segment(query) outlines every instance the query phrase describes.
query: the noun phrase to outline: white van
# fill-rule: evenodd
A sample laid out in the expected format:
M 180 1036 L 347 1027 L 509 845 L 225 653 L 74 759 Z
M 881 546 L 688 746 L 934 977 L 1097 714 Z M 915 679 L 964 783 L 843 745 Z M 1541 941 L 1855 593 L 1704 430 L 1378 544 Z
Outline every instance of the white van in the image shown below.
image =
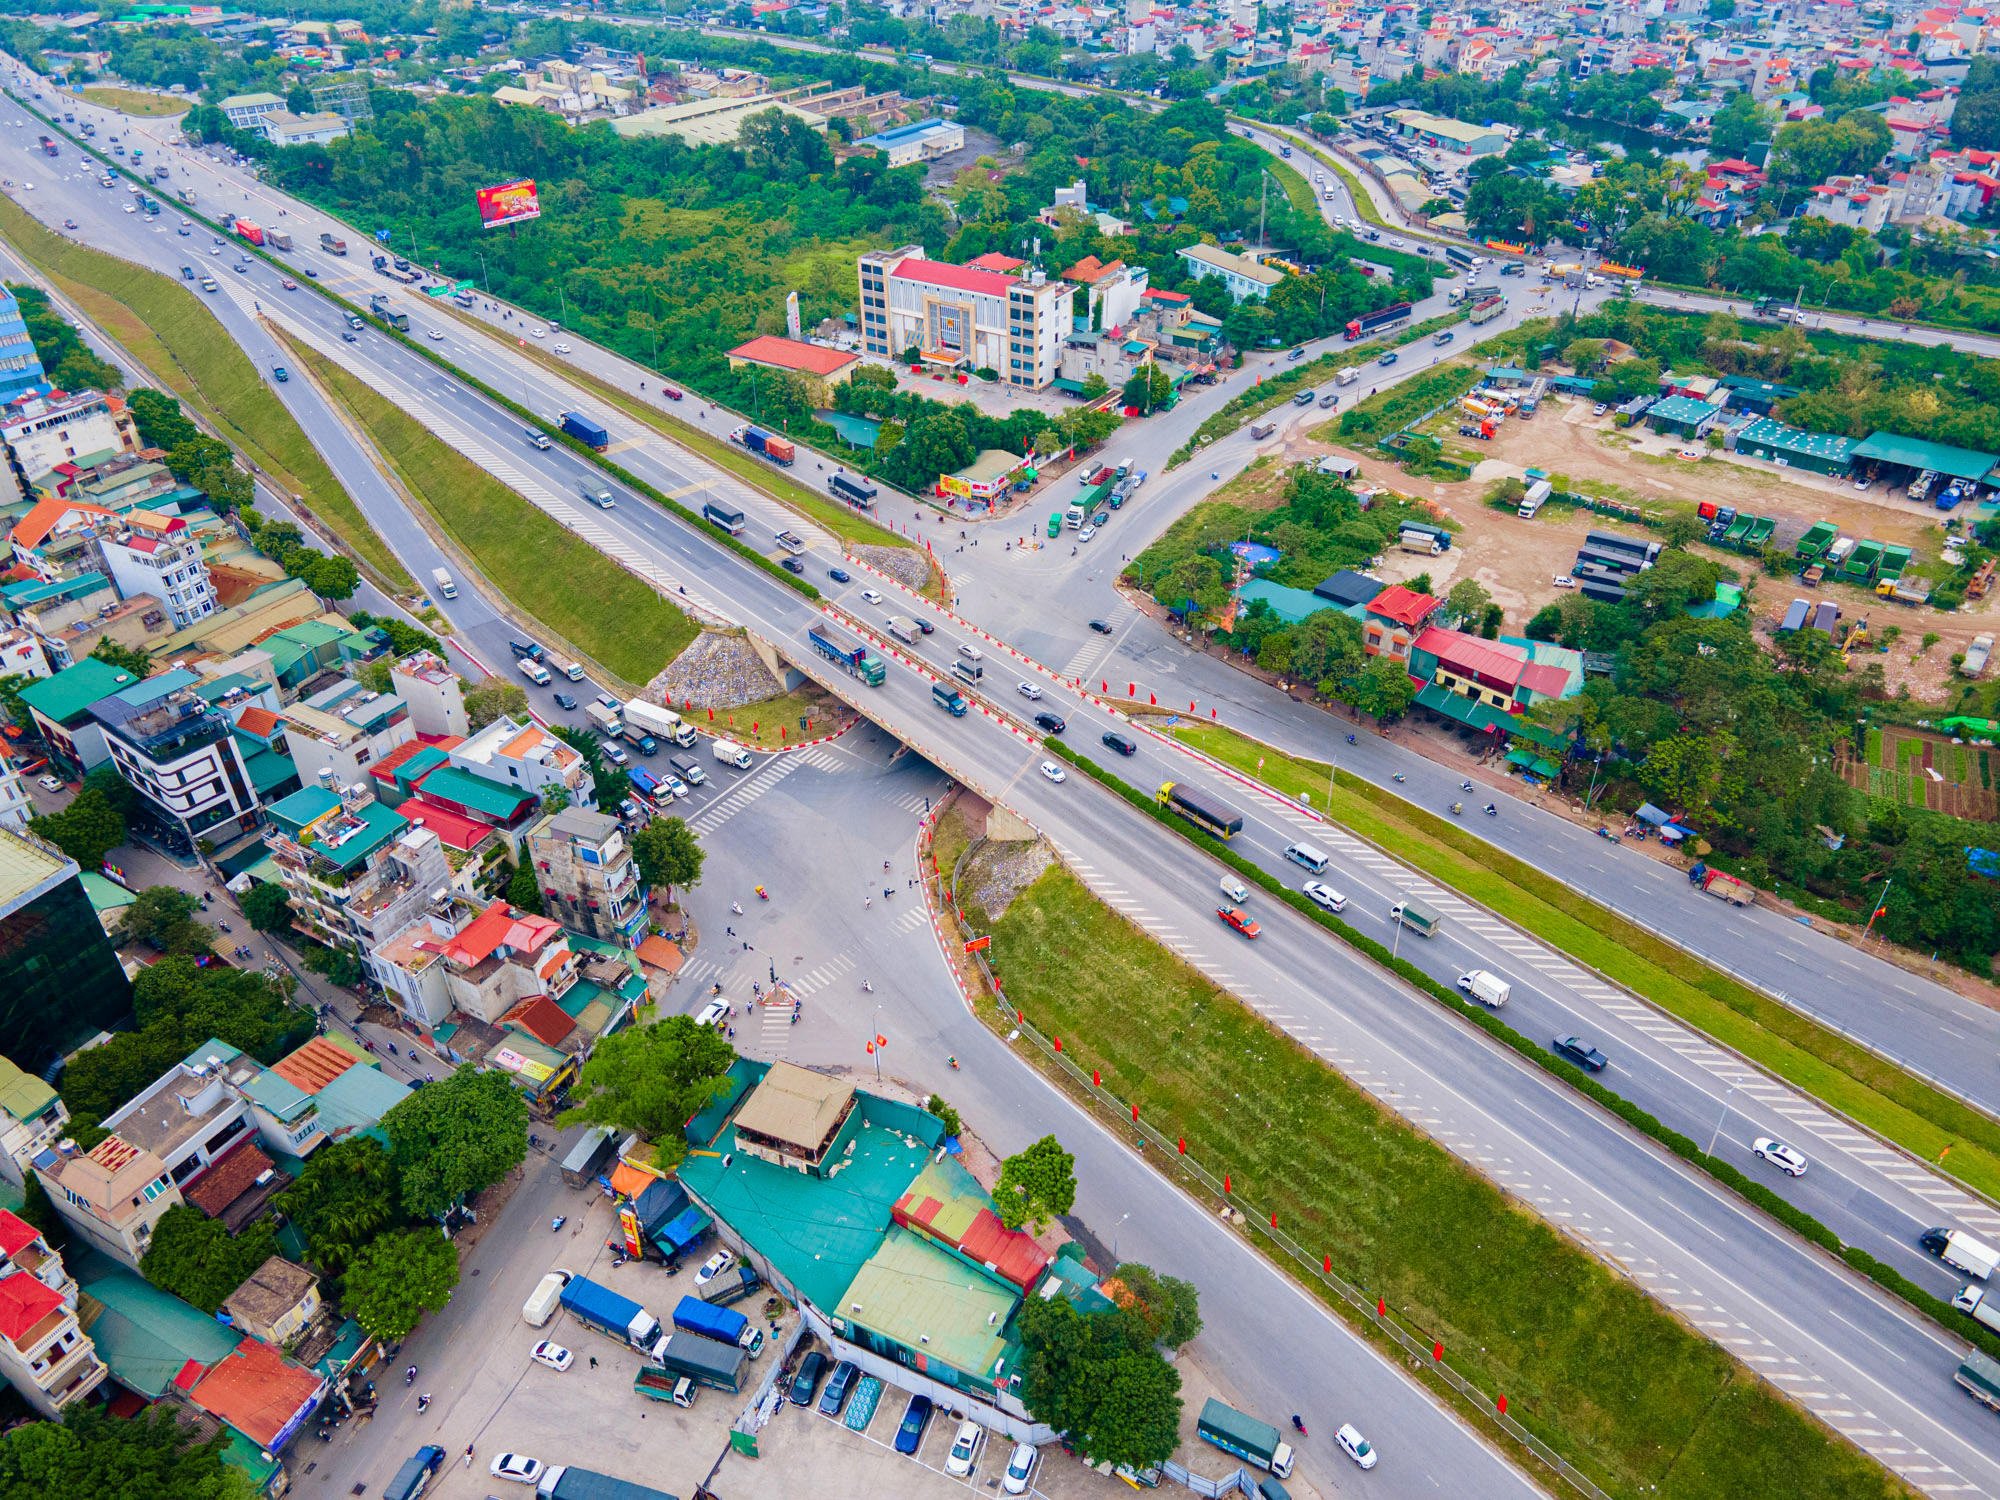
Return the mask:
M 1230 874 L 1225 874 L 1218 883 L 1221 894 L 1230 901 L 1239 905 L 1249 900 L 1250 892 L 1240 879 Z
M 543 1277 L 523 1307 L 523 1318 L 533 1327 L 540 1328 L 548 1324 L 558 1307 L 562 1291 L 573 1274 L 564 1270 L 556 1270 Z
M 546 687 L 550 685 L 551 677 L 547 670 L 538 662 L 524 658 L 517 660 L 517 667 L 522 674 L 537 685 Z
M 1285 851 L 1286 857 L 1310 870 L 1315 874 L 1322 873 L 1329 861 L 1329 856 L 1312 845 L 1301 841 L 1290 844 Z

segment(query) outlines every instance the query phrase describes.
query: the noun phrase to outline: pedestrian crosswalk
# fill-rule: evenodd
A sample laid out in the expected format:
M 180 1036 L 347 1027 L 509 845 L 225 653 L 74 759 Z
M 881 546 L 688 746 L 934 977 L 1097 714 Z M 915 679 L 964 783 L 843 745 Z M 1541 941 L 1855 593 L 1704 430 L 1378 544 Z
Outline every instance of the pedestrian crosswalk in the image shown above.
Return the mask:
M 723 797 L 689 820 L 689 827 L 698 836 L 709 835 L 796 770 L 800 762 L 798 756 L 788 755 L 775 757 L 738 784 Z
M 1109 652 L 1113 644 L 1111 637 L 1092 635 L 1060 670 L 1060 675 L 1073 679 L 1085 677 L 1094 670 Z

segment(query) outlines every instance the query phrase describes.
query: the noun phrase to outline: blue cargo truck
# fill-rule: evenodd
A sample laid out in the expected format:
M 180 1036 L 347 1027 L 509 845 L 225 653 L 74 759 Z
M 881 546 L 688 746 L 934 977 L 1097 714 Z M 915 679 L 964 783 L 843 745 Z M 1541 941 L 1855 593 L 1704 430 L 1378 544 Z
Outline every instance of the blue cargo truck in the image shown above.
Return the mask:
M 872 481 L 842 473 L 837 473 L 828 477 L 826 482 L 829 493 L 857 508 L 865 510 L 874 508 L 878 493 L 877 487 Z
M 637 1303 L 579 1275 L 564 1286 L 559 1304 L 575 1318 L 638 1350 L 649 1351 L 659 1341 L 663 1331 L 659 1321 Z
M 727 1344 L 736 1345 L 749 1324 L 745 1315 L 731 1309 L 712 1305 L 695 1296 L 684 1295 L 673 1310 L 673 1322 L 676 1329 L 687 1331 Z
M 740 534 L 745 528 L 744 514 L 740 509 L 715 502 L 704 503 L 702 514 L 706 520 L 732 535 Z
M 819 625 L 808 629 L 809 642 L 816 652 L 873 687 L 883 684 L 886 673 L 885 665 L 877 655 L 863 646 L 839 636 L 829 626 Z
M 609 436 L 607 430 L 596 422 L 578 413 L 564 412 L 560 414 L 561 430 L 600 453 L 609 446 Z

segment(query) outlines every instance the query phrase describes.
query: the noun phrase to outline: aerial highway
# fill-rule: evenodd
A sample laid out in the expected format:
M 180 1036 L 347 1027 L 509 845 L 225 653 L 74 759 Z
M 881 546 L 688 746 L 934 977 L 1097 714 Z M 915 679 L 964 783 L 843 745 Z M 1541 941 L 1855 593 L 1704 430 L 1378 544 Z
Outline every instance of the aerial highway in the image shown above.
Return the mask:
M 1523 1197 L 1611 1256 L 1749 1360 L 1864 1445 L 1893 1428 L 1874 1450 L 1924 1488 L 1995 1484 L 1977 1443 L 1987 1432 L 1947 1384 L 1952 1342 L 1879 1298 L 1757 1215 L 1627 1133 L 1568 1090 L 1340 951 L 1295 915 L 1278 912 L 1257 944 L 1245 946 L 1212 920 L 1215 869 L 1166 832 L 1076 778 L 1059 787 L 1040 778 L 1033 738 L 992 710 L 949 721 L 930 704 L 929 678 L 905 661 L 864 705 L 869 714 L 957 777 L 1004 800 L 1042 827 L 1099 893 L 1234 992 Z M 662 584 L 798 653 L 811 605 L 677 520 L 635 500 L 611 512 L 586 511 L 575 495 L 581 461 L 522 443 L 518 423 L 395 343 L 370 332 L 349 345 L 328 305 L 277 291 L 275 270 L 262 264 L 222 279 L 234 337 L 262 311 L 362 376 L 467 454 L 605 549 L 656 572 Z M 793 518 L 613 413 L 598 413 L 625 448 L 618 460 L 670 493 L 718 487 L 772 528 Z M 99 242 L 172 273 L 185 239 L 148 232 L 136 216 L 86 206 L 116 200 L 92 182 L 74 176 L 43 185 Z M 548 371 L 462 331 L 449 353 L 511 396 L 546 414 L 577 401 Z M 1726 1098 L 1718 1072 L 1675 1067 L 1672 1046 L 1648 1037 L 1643 1008 L 1627 1024 L 1630 1045 L 1658 1074 L 1627 1062 L 1636 1087 L 1656 1087 L 1667 1101 Z M 1556 1018 L 1591 1000 L 1565 975 L 1543 981 L 1532 941 L 1494 929 L 1492 945 L 1523 944 L 1515 1008 Z M 1801 1191 L 1825 1181 L 1868 1184 L 1860 1217 L 1908 1218 L 1909 1194 L 1871 1177 L 1863 1152 L 1837 1165 L 1819 1156 Z M 1403 877 L 1372 865 L 1365 849 L 1334 850 L 1360 921 Z M 1023 670 L 1062 711 L 1081 748 L 1120 721 L 1024 663 Z M 1173 776 L 1232 786 L 1169 747 L 1148 744 L 1126 773 L 1137 784 Z M 1282 813 L 1260 807 L 1243 845 L 1273 859 L 1296 830 Z M 938 631 L 922 653 L 935 664 L 983 637 L 933 610 Z M 1938 1370 L 1936 1382 L 1885 1380 L 1865 1343 L 1891 1348 L 1916 1371 Z M 393 497 L 358 498 L 392 545 Z M 863 578 L 837 594 L 859 624 L 870 624 Z M 1456 969 L 1469 953 L 1437 947 L 1431 960 Z M 1676 1120 L 1693 1135 L 1708 1129 L 1707 1102 L 1701 1120 Z M 816 536 L 814 582 L 830 555 Z M 1665 1200 L 1694 1227 L 1654 1211 Z M 310 408 L 313 397 L 286 387 L 286 398 Z M 1012 685 L 1001 677 L 988 690 L 1004 700 Z M 23 195 L 46 218 L 49 200 Z M 1747 1134 L 1745 1113 L 1728 1134 Z M 1493 1087 L 1464 1090 L 1474 1076 Z

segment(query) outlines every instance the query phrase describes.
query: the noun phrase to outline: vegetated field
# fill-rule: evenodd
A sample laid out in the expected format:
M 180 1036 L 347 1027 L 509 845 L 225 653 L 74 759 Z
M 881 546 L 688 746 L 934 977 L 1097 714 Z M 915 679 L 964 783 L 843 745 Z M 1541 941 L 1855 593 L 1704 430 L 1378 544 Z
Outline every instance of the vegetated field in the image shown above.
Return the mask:
M 994 936 L 989 956 L 1016 1005 L 1084 1070 L 1102 1069 L 1107 1084 L 1216 1172 L 1228 1171 L 1244 1201 L 1278 1208 L 1292 1237 L 1330 1255 L 1336 1272 L 1386 1299 L 1394 1313 L 1442 1342 L 1455 1366 L 1490 1392 L 1507 1394 L 1510 1412 L 1614 1494 L 1681 1500 L 1857 1500 L 1908 1494 L 1900 1483 L 1609 1269 L 1159 947 L 1057 867 L 1043 874 L 995 923 L 969 912 L 973 926 Z
M 2000 1196 L 2000 1125 L 1783 1005 L 1731 979 L 1465 831 L 1357 778 L 1340 773 L 1328 804 L 1328 765 L 1294 757 L 1216 725 L 1188 724 L 1172 728 L 1173 735 L 1290 796 L 1307 792 L 1342 825 L 1714 1038 L 1988 1196 Z
M 1869 729 L 1866 761 L 1853 759 L 1850 746 L 1840 765 L 1847 783 L 1866 794 L 1910 807 L 1921 807 L 1959 817 L 1987 821 L 2000 820 L 2000 796 L 1995 796 L 1994 777 L 2000 752 L 1989 747 L 1952 743 L 1948 738 L 1892 725 Z
M 172 117 L 187 113 L 193 102 L 185 98 L 160 95 L 115 87 L 86 87 L 81 94 L 88 102 L 128 115 L 140 117 Z
M 258 370 L 195 294 L 165 277 L 103 253 L 76 245 L 48 230 L 9 200 L 0 199 L 0 233 L 95 321 L 103 327 L 166 388 L 202 415 L 217 433 L 304 504 L 396 590 L 413 590 L 413 581 L 351 499 Z
M 857 717 L 842 701 L 808 684 L 806 689 L 727 710 L 714 710 L 712 716 L 698 708 L 681 708 L 691 722 L 711 728 L 714 733 L 755 749 L 776 749 L 833 734 Z
M 296 357 L 342 401 L 441 526 L 485 575 L 523 611 L 631 686 L 643 685 L 695 637 L 696 625 L 651 588 L 463 456 L 454 452 L 409 414 L 322 356 L 295 345 Z
M 1401 429 L 1437 405 L 1463 396 L 1477 384 L 1483 372 L 1469 362 L 1456 361 L 1442 364 L 1413 379 L 1401 382 L 1366 398 L 1335 421 L 1314 431 L 1324 441 L 1345 441 L 1354 446 Z

